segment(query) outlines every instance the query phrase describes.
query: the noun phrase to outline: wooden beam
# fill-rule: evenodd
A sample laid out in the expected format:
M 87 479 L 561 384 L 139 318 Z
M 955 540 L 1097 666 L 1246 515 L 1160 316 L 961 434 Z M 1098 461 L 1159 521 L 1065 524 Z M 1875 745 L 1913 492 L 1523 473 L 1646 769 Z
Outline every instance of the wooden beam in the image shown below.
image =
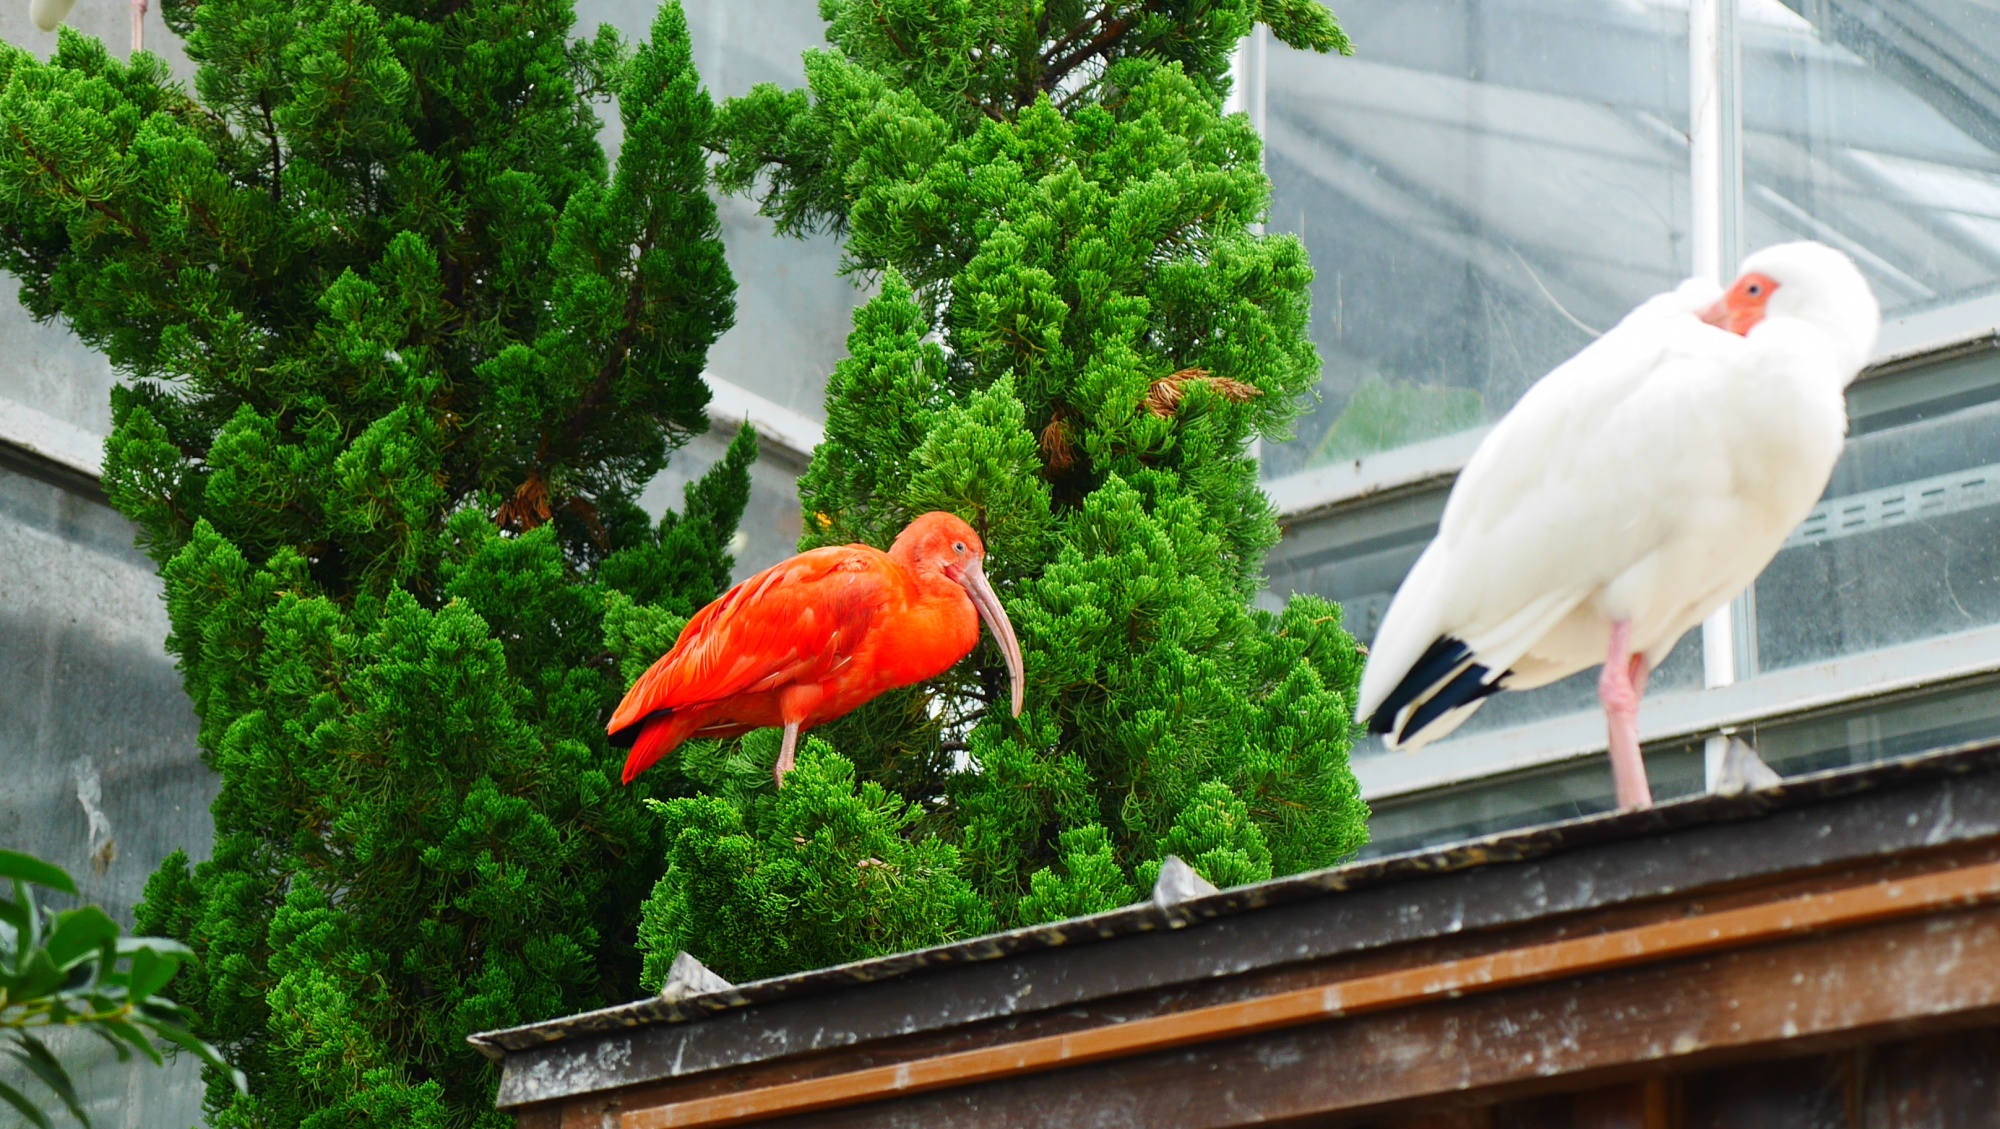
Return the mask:
M 619 1113 L 620 1129 L 669 1129 L 734 1125 L 1166 1050 L 1322 1021 L 1764 943 L 1815 931 L 1853 927 L 2000 898 L 2000 863 L 1987 863 L 1442 962 L 1081 1031 Z

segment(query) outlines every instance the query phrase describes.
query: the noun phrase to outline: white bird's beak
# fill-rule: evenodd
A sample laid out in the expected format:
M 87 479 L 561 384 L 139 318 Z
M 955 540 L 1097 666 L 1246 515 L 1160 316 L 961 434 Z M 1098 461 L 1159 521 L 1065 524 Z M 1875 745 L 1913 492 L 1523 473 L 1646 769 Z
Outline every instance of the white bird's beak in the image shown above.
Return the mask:
M 983 622 L 996 638 L 1010 673 L 1012 715 L 1018 717 L 1023 707 L 1024 693 L 1024 665 L 1018 641 L 999 599 L 984 574 L 982 561 L 974 560 L 967 565 L 959 578 L 961 585 L 968 591 Z
M 43 32 L 54 32 L 73 8 L 75 0 L 32 0 L 30 14 L 32 22 Z

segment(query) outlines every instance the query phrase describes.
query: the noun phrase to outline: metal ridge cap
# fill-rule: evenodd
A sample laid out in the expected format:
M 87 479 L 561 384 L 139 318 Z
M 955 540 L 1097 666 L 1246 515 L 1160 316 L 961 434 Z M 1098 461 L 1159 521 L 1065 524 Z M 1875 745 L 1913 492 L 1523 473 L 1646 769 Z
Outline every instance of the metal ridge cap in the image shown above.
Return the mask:
M 1864 367 L 1857 380 L 1864 380 L 1889 375 L 1926 364 L 1955 359 L 2000 347 L 2000 327 L 1985 327 L 1972 332 L 1953 334 L 1907 346 L 1880 355 Z
M 649 998 L 547 1021 L 474 1034 L 467 1040 L 490 1059 L 555 1043 L 658 1024 L 694 1022 L 724 1012 L 959 965 L 1000 959 L 1017 954 L 1187 927 L 1272 906 L 1369 887 L 1509 863 L 1525 862 L 1582 847 L 1643 837 L 1706 824 L 1736 822 L 1854 794 L 1947 776 L 2000 769 L 2000 742 L 1984 741 L 1792 777 L 1771 788 L 1729 797 L 1701 793 L 1634 812 L 1608 812 L 1494 834 L 1237 887 L 1162 908 L 1149 901 L 1089 916 L 758 981 L 672 1003 Z
M 0 444 L 59 469 L 94 480 L 101 479 L 104 437 L 5 396 L 0 396 Z
M 1260 483 L 1284 524 L 1304 521 L 1356 502 L 1374 499 L 1452 479 L 1462 470 L 1491 426 L 1484 426 L 1342 461 L 1309 468 Z
M 701 376 L 712 396 L 706 411 L 713 422 L 739 425 L 748 424 L 755 428 L 760 439 L 799 460 L 809 460 L 814 450 L 825 438 L 825 426 L 802 413 L 780 404 L 705 370 Z

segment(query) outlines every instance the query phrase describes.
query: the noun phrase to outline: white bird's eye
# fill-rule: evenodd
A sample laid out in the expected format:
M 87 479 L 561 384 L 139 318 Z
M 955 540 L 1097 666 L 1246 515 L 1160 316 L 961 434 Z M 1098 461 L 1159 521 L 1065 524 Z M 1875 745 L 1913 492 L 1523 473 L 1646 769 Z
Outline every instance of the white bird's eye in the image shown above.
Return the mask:
M 966 551 L 966 545 L 962 541 L 954 543 L 954 551 L 960 554 L 964 554 Z

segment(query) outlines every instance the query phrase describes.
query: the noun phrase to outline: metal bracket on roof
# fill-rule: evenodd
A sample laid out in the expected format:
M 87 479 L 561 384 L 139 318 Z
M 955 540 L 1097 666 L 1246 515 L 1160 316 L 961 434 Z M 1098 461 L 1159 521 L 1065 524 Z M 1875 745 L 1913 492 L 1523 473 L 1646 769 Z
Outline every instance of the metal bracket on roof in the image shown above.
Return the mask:
M 1189 864 L 1170 853 L 1163 861 L 1151 895 L 1151 900 L 1161 908 L 1167 908 L 1194 898 L 1218 892 L 1218 888 L 1201 876 Z
M 691 954 L 683 950 L 677 953 L 659 995 L 662 1002 L 675 1003 L 692 997 L 730 989 L 735 986 L 712 971 Z

